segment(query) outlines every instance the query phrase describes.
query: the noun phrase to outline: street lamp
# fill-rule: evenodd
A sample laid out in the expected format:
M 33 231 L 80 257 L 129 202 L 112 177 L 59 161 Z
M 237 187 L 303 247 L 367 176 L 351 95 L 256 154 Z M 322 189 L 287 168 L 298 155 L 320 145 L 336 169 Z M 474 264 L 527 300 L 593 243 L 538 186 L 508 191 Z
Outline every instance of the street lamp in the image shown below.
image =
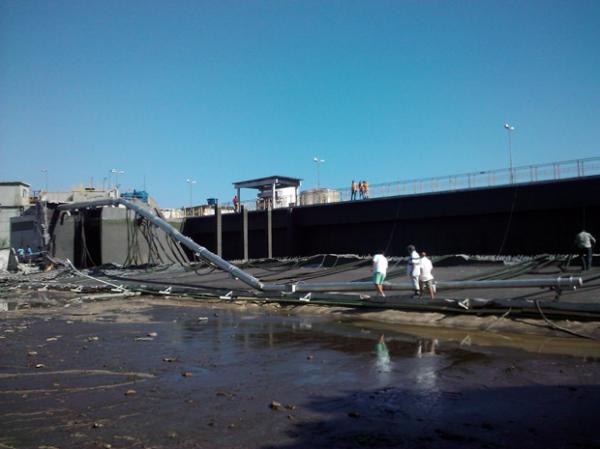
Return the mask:
M 121 174 L 123 174 L 126 172 L 124 171 L 119 169 L 113 168 L 110 172 L 114 174 L 115 174 L 115 185 L 116 189 L 119 189 L 120 186 L 118 177 L 120 173 Z
M 509 173 L 510 181 L 511 185 L 514 182 L 513 175 L 512 152 L 511 137 L 512 132 L 516 129 L 511 125 L 505 122 L 504 127 L 507 131 L 508 135 L 508 140 L 509 162 Z
M 325 162 L 325 160 L 315 156 L 313 159 L 317 167 L 317 189 L 320 189 L 320 165 Z
M 44 173 L 45 179 L 45 191 L 48 192 L 48 169 L 42 169 L 41 172 Z
M 196 184 L 196 180 L 187 179 L 186 181 L 189 185 L 189 193 L 190 209 L 191 209 L 193 205 L 192 196 L 193 189 L 193 185 Z

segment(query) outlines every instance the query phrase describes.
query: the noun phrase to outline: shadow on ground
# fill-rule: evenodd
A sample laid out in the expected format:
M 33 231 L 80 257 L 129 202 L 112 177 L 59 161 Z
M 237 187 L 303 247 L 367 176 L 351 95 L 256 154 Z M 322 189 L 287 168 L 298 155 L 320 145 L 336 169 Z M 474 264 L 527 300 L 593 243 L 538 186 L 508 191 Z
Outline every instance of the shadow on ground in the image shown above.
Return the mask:
M 339 448 L 600 448 L 600 435 L 597 428 L 597 414 L 600 397 L 600 386 L 535 386 L 469 390 L 457 392 L 431 391 L 411 391 L 400 388 L 365 391 L 349 391 L 345 396 L 329 397 L 314 397 L 308 407 L 324 416 L 320 420 L 293 424 L 287 434 L 296 440 L 291 444 L 267 444 L 264 449 Z

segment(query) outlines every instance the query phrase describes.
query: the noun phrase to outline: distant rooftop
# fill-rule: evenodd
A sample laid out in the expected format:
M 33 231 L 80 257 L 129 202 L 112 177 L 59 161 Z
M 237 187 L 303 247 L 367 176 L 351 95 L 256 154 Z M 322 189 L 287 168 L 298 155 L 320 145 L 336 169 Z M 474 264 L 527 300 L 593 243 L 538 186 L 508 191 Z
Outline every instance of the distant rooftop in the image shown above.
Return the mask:
M 243 181 L 235 182 L 233 184 L 236 189 L 247 188 L 253 188 L 261 190 L 271 189 L 274 184 L 276 188 L 295 187 L 299 187 L 302 179 L 275 175 L 273 176 L 266 177 Z
M 30 187 L 30 184 L 19 181 L 0 181 L 0 186 L 21 186 Z

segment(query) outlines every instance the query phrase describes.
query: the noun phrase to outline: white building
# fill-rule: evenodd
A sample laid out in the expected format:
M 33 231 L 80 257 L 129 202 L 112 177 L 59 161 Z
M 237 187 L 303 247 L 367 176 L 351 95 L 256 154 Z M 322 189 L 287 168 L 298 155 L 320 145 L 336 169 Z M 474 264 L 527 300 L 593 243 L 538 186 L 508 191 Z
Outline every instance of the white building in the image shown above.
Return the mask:
M 300 199 L 301 206 L 305 206 L 319 204 L 326 204 L 338 202 L 340 201 L 341 195 L 339 191 L 334 189 L 321 188 L 317 189 L 312 189 L 301 192 Z
M 31 189 L 29 184 L 18 181 L 13 182 L 0 182 L 0 248 L 4 248 L 9 247 L 11 230 L 10 221 L 12 217 L 20 217 L 26 209 L 30 207 L 30 193 Z

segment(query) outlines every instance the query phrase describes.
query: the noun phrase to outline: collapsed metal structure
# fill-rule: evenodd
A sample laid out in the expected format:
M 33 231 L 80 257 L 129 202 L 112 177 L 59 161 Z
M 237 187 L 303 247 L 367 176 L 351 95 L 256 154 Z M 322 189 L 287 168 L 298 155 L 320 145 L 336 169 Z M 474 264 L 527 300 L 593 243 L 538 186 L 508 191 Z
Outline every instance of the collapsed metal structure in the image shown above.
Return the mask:
M 117 207 L 122 206 L 134 212 L 165 232 L 170 237 L 190 250 L 203 260 L 228 273 L 233 277 L 253 288 L 262 292 L 293 293 L 330 292 L 349 292 L 370 290 L 374 284 L 370 282 L 305 282 L 265 283 L 215 254 L 181 233 L 154 212 L 134 202 L 120 198 L 64 204 L 57 207 L 56 212 L 95 208 L 110 206 Z M 572 289 L 583 285 L 582 277 L 569 277 L 530 279 L 463 281 L 440 281 L 436 283 L 438 289 L 451 289 L 520 288 L 550 288 L 559 292 L 564 289 Z M 412 283 L 408 282 L 398 283 L 384 282 L 386 290 L 400 290 L 409 291 L 413 289 Z

